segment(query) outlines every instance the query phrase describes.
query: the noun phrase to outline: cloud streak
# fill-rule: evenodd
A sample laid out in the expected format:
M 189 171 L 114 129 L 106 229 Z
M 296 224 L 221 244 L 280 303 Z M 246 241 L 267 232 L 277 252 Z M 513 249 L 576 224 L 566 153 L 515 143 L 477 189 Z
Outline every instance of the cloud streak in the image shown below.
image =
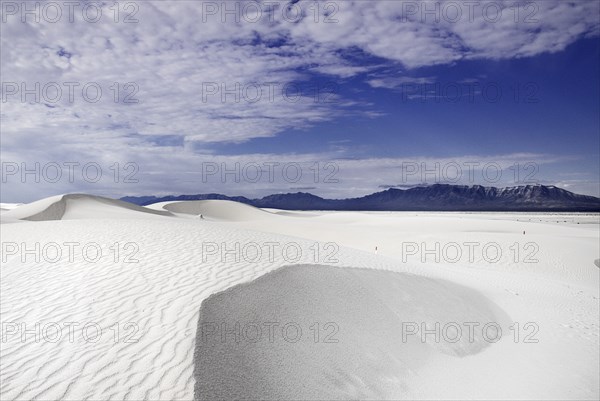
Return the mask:
M 331 89 L 324 80 L 335 82 L 357 77 L 375 88 L 393 88 L 409 80 L 401 71 L 471 59 L 497 59 L 523 57 L 559 51 L 580 38 L 599 35 L 598 2 L 534 1 L 535 9 L 528 9 L 522 2 L 516 17 L 510 1 L 484 2 L 469 15 L 464 2 L 443 2 L 352 1 L 319 3 L 315 10 L 312 2 L 286 3 L 229 3 L 229 15 L 222 2 L 139 2 L 119 3 L 118 19 L 112 3 L 94 3 L 103 17 L 95 23 L 77 7 L 70 22 L 66 8 L 58 21 L 48 21 L 53 14 L 36 16 L 27 14 L 23 23 L 22 8 L 43 10 L 49 2 L 16 2 L 18 10 L 2 7 L 2 155 L 4 160 L 33 162 L 47 160 L 132 160 L 149 166 L 148 171 L 169 171 L 177 162 L 186 167 L 198 157 L 197 152 L 216 143 L 241 143 L 252 139 L 271 137 L 294 130 L 302 130 L 352 114 L 378 117 L 378 112 Z M 462 17 L 452 21 L 452 5 L 458 3 Z M 426 11 L 439 9 L 439 21 Z M 502 16 L 494 21 L 494 10 L 501 10 Z M 322 77 L 318 84 L 311 81 L 315 74 Z M 384 65 L 390 68 L 371 76 Z M 162 184 L 145 188 L 152 192 Z

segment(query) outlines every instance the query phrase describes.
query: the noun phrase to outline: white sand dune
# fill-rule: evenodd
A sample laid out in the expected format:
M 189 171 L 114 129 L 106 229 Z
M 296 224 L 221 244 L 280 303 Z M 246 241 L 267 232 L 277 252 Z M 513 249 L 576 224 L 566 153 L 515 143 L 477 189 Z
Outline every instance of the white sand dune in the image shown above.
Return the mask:
M 135 211 L 158 216 L 171 216 L 172 214 L 165 211 L 159 211 L 131 204 L 123 201 L 102 197 L 83 194 L 67 194 L 52 197 L 20 206 L 11 210 L 3 215 L 3 219 L 10 220 L 21 220 L 38 221 L 61 220 L 95 218 L 134 218 L 138 215 Z
M 421 267 L 428 265 L 436 270 L 443 264 L 442 274 L 453 268 L 461 266 L 468 257 L 466 246 L 462 248 L 463 258 L 457 263 L 433 263 L 434 258 L 430 256 L 422 264 L 421 253 L 407 257 L 403 255 L 403 244 L 414 243 L 421 249 L 431 249 L 437 244 L 441 248 L 450 243 L 464 244 L 468 242 L 480 244 L 474 253 L 474 261 L 467 266 L 488 270 L 501 271 L 511 274 L 516 271 L 557 280 L 567 280 L 578 284 L 595 286 L 599 278 L 598 272 L 590 262 L 598 258 L 600 252 L 598 243 L 600 220 L 599 214 L 578 214 L 506 213 L 364 212 L 314 212 L 294 212 L 295 217 L 306 213 L 310 218 L 299 219 L 281 218 L 271 220 L 268 225 L 261 222 L 248 220 L 238 222 L 241 228 L 267 231 L 272 233 L 306 237 L 325 242 L 331 241 L 374 254 L 376 246 L 378 256 L 387 256 L 408 265 Z M 485 261 L 482 249 L 483 245 L 492 243 L 500 246 L 503 252 L 501 259 L 492 263 Z M 531 263 L 525 262 L 527 254 L 539 262 Z M 515 243 L 519 249 L 518 256 L 515 249 Z M 460 274 L 453 281 L 465 276 Z M 525 249 L 528 243 L 535 244 Z
M 507 315 L 484 296 L 471 289 L 442 280 L 386 271 L 309 265 L 284 267 L 246 284 L 241 284 L 206 299 L 202 304 L 197 332 L 195 361 L 196 399 L 206 400 L 225 399 L 277 400 L 284 399 L 306 400 L 415 398 L 415 389 L 411 388 L 412 378 L 424 365 L 439 363 L 438 356 L 444 354 L 460 359 L 481 352 L 492 344 L 484 340 L 481 330 L 474 330 L 470 339 L 466 327 L 455 326 L 456 322 L 473 322 L 482 327 L 492 321 L 507 330 L 510 320 Z M 441 341 L 432 334 L 423 338 L 414 332 L 423 325 L 435 332 L 436 321 L 451 325 L 446 335 L 453 341 Z
M 0 203 L 0 211 L 3 211 L 1 212 L 12 210 L 22 205 L 21 203 Z
M 229 202 L 211 201 L 201 206 L 177 206 L 177 210 L 142 208 L 103 198 L 70 195 L 51 198 L 3 212 L 0 228 L 3 243 L 0 288 L 0 319 L 3 325 L 0 352 L 0 399 L 187 400 L 216 393 L 210 386 L 230 379 L 227 389 L 236 392 L 245 387 L 251 395 L 259 376 L 266 395 L 290 398 L 322 392 L 334 398 L 423 399 L 598 399 L 600 395 L 599 327 L 600 271 L 592 262 L 599 258 L 600 233 L 598 215 L 568 215 L 518 214 L 309 212 L 270 213 Z M 196 351 L 201 305 L 207 305 L 217 319 L 235 305 L 243 305 L 236 319 L 276 317 L 282 319 L 327 320 L 337 323 L 340 343 L 317 349 L 305 343 L 273 350 L 255 345 L 246 349 L 219 347 L 214 350 L 243 357 L 235 367 L 219 361 L 201 368 L 234 369 L 225 376 L 195 376 L 202 358 Z M 464 320 L 473 318 L 478 321 L 511 319 L 499 342 L 405 344 L 394 336 L 378 336 L 378 332 L 395 333 L 402 320 Z M 420 242 L 431 248 L 437 242 L 494 241 L 504 248 L 527 240 L 538 244 L 537 263 L 527 263 L 505 255 L 496 263 L 488 263 L 478 254 L 474 260 L 451 263 L 402 259 L 402 242 Z M 64 250 L 57 258 L 42 253 L 47 244 L 78 243 L 74 256 Z M 90 243 L 101 249 L 101 257 L 92 259 L 81 250 Z M 290 244 L 300 249 L 299 257 L 292 260 L 281 250 Z M 63 329 L 58 339 L 52 336 L 58 324 Z M 275 252 L 256 251 L 268 243 Z M 298 360 L 281 358 L 298 351 Z M 527 323 L 534 323 L 538 330 L 524 329 Z M 261 351 L 264 359 L 247 358 Z M 206 214 L 207 219 L 199 220 L 195 212 Z M 329 334 L 321 321 L 321 335 Z M 5 224 L 27 218 L 27 223 Z M 538 342 L 523 342 L 528 335 Z M 331 258 L 330 243 L 337 245 Z M 280 302 L 267 302 L 272 297 L 279 297 Z M 68 327 L 75 327 L 72 339 Z M 516 341 L 515 322 L 519 323 Z
M 273 216 L 273 213 L 248 205 L 236 202 L 225 200 L 204 200 L 200 201 L 162 202 L 148 206 L 149 208 L 161 210 L 165 210 L 176 213 L 198 216 L 201 215 L 205 218 L 213 220 L 231 221 L 263 220 Z

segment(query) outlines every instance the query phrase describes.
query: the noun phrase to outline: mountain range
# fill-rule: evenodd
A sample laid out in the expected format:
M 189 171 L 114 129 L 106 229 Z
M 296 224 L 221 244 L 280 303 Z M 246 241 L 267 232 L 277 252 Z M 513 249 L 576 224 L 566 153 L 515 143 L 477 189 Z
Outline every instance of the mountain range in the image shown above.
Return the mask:
M 262 208 L 273 208 L 287 210 L 335 210 L 358 211 L 521 211 L 600 212 L 600 198 L 577 194 L 554 186 L 530 185 L 503 188 L 438 184 L 428 186 L 416 187 L 404 190 L 393 188 L 361 197 L 344 199 L 327 199 L 305 192 L 268 195 L 259 199 L 251 199 L 241 196 L 228 196 L 220 194 L 174 195 L 161 197 L 151 196 L 123 197 L 122 200 L 142 206 L 165 201 L 212 200 L 229 200 L 243 203 Z

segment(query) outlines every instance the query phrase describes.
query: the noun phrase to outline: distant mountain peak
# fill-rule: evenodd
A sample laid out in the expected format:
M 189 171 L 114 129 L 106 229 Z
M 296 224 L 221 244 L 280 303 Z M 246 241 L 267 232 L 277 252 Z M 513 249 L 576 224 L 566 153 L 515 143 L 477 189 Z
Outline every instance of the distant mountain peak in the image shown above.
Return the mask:
M 304 192 L 272 194 L 259 199 L 251 199 L 240 196 L 234 197 L 218 194 L 207 194 L 158 197 L 153 196 L 125 197 L 121 199 L 141 206 L 159 202 L 215 199 L 236 201 L 258 207 L 292 210 L 315 210 L 414 211 L 523 211 L 600 212 L 600 199 L 592 196 L 580 195 L 552 185 L 531 184 L 501 188 L 472 185 L 433 184 L 428 186 L 418 186 L 406 189 L 392 188 L 357 198 L 339 199 L 326 199 L 310 193 Z

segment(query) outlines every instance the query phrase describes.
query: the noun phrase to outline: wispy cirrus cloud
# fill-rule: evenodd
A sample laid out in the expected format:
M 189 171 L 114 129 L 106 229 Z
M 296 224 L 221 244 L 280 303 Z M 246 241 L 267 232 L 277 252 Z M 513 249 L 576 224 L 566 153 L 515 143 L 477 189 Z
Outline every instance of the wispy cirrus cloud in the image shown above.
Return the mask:
M 473 154 L 450 157 L 413 156 L 409 157 L 353 157 L 352 149 L 333 146 L 331 151 L 308 153 L 257 153 L 227 156 L 198 151 L 189 152 L 170 146 L 149 146 L 143 141 L 128 144 L 117 138 L 119 145 L 109 154 L 99 154 L 92 145 L 84 149 L 67 149 L 74 154 L 65 159 L 62 149 L 49 148 L 46 152 L 36 151 L 24 161 L 8 150 L 3 160 L 13 160 L 14 173 L 3 171 L 2 198 L 4 202 L 31 201 L 38 199 L 41 193 L 47 196 L 61 193 L 82 192 L 114 197 L 129 195 L 160 195 L 206 193 L 221 193 L 232 196 L 262 197 L 268 194 L 307 191 L 324 197 L 341 198 L 365 195 L 388 188 L 405 188 L 439 183 L 504 187 L 533 184 L 549 184 L 584 193 L 598 195 L 595 176 L 580 173 L 577 163 L 579 157 L 536 153 L 523 153 L 488 155 Z M 55 180 L 57 168 L 61 169 L 60 179 Z M 30 159 L 39 162 L 37 169 Z M 565 162 L 572 167 L 565 169 Z M 40 148 L 48 143 L 42 141 Z
M 119 2 L 120 16 L 116 23 L 113 3 L 97 3 L 103 16 L 98 22 L 88 22 L 77 8 L 72 22 L 65 12 L 57 23 L 42 17 L 39 22 L 3 7 L 2 24 L 2 159 L 15 161 L 117 159 L 149 162 L 149 171 L 169 171 L 176 162 L 188 166 L 202 152 L 209 154 L 210 144 L 245 141 L 276 136 L 292 130 L 301 130 L 354 113 L 376 118 L 382 115 L 375 109 L 327 88 L 326 79 L 337 82 L 357 76 L 373 87 L 391 89 L 415 79 L 407 77 L 406 70 L 453 63 L 465 59 L 495 59 L 525 57 L 560 51 L 579 38 L 599 35 L 598 2 L 535 1 L 535 10 L 523 8 L 517 18 L 511 13 L 512 1 L 480 2 L 481 6 L 453 22 L 446 14 L 452 2 L 353 1 L 318 3 L 317 9 L 310 9 L 312 2 L 278 3 L 273 7 L 260 2 L 261 15 L 253 14 L 254 9 L 239 1 L 243 15 L 224 15 L 222 2 L 135 2 L 135 23 L 124 23 L 124 18 L 132 11 Z M 296 6 L 302 13 L 292 19 L 282 10 Z M 426 11 L 440 7 L 440 21 L 436 21 Z M 35 2 L 14 2 L 19 7 L 35 8 Z M 501 9 L 502 17 L 494 21 L 492 12 Z M 382 65 L 395 66 L 381 72 Z

